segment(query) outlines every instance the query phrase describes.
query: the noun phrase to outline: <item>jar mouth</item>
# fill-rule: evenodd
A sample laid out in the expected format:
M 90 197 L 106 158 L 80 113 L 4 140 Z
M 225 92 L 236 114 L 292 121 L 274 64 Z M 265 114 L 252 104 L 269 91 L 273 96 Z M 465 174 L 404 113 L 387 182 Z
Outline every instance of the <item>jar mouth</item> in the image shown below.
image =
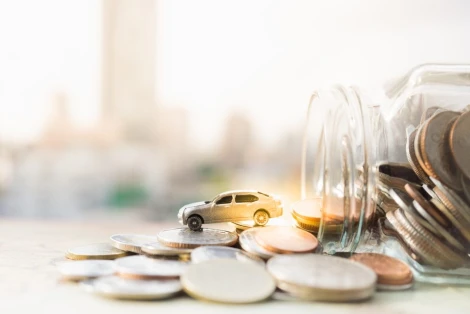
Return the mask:
M 332 253 L 339 251 L 354 251 L 361 240 L 364 230 L 374 211 L 369 189 L 371 185 L 370 180 L 372 176 L 369 170 L 370 145 L 366 141 L 365 135 L 369 126 L 364 124 L 364 115 L 362 105 L 355 90 L 339 86 L 329 90 L 318 91 L 312 95 L 309 106 L 302 156 L 302 176 L 301 193 L 302 199 L 321 198 L 322 202 L 320 225 L 317 236 L 323 243 L 325 251 Z

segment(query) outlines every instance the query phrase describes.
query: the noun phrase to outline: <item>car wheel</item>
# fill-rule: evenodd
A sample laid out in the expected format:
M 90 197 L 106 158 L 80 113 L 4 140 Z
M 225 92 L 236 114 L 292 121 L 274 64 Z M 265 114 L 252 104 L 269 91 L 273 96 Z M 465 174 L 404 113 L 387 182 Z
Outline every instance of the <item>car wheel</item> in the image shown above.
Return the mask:
M 256 225 L 262 226 L 266 225 L 269 219 L 269 217 L 268 213 L 264 210 L 260 209 L 255 212 L 253 219 Z
M 197 231 L 201 229 L 202 223 L 202 219 L 200 216 L 194 215 L 189 217 L 187 223 L 189 228 L 193 231 Z

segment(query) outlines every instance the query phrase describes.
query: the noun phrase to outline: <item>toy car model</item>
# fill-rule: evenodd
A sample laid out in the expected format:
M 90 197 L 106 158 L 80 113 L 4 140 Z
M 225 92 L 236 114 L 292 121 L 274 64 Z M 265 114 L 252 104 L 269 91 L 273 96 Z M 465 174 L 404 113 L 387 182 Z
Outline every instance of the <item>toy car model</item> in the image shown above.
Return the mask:
M 270 218 L 281 216 L 283 212 L 282 204 L 280 200 L 270 195 L 261 192 L 249 190 L 241 190 L 237 191 L 230 191 L 222 193 L 217 196 L 211 201 L 200 202 L 189 204 L 181 208 L 178 213 L 178 219 L 181 224 L 186 225 L 193 231 L 200 230 L 202 225 L 206 223 L 231 222 L 248 220 L 252 219 L 258 225 L 262 226 L 266 224 Z

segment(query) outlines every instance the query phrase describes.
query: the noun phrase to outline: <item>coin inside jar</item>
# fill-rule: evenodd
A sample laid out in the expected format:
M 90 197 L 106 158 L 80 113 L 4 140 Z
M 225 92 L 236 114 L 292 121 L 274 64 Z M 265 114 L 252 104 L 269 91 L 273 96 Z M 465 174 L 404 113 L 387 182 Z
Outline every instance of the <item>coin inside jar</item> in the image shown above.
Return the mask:
M 452 126 L 450 132 L 450 146 L 452 155 L 458 167 L 464 174 L 470 180 L 470 160 L 469 156 L 470 148 L 470 110 L 460 115 Z
M 171 247 L 180 248 L 195 248 L 201 246 L 210 245 L 231 246 L 237 243 L 238 237 L 236 233 L 230 232 L 223 230 L 205 228 L 200 231 L 193 231 L 188 228 L 176 228 L 162 231 L 158 234 L 158 240 L 163 244 Z
M 306 231 L 290 227 L 267 227 L 259 230 L 255 235 L 256 241 L 267 250 L 277 253 L 306 253 L 315 251 L 319 243 L 316 237 L 310 233 Z
M 158 241 L 156 236 L 152 236 L 136 234 L 115 234 L 110 237 L 111 243 L 113 246 L 124 251 L 134 252 L 135 253 L 142 254 L 142 246 L 148 243 L 154 242 Z
M 413 276 L 410 267 L 401 261 L 395 258 L 386 255 L 375 253 L 357 253 L 350 257 L 351 260 L 358 262 L 367 266 L 371 268 L 377 275 L 378 279 L 377 283 L 387 285 L 406 285 L 410 284 L 413 280 Z
M 105 260 L 120 258 L 128 255 L 128 253 L 119 249 L 115 248 L 108 243 L 97 243 L 93 244 L 87 245 L 72 248 L 67 251 L 66 256 L 69 259 L 75 260 L 96 259 L 107 259 Z
M 125 278 L 138 279 L 151 279 L 174 278 L 180 277 L 180 275 L 189 264 L 186 262 L 176 260 L 156 259 L 150 258 L 143 256 L 130 256 L 122 258 L 116 260 L 116 271 L 118 275 Z
M 97 277 L 110 275 L 114 274 L 115 270 L 115 266 L 114 261 L 106 260 L 80 260 L 76 261 L 70 261 L 60 262 L 56 264 L 58 270 L 61 274 L 63 279 L 70 280 L 80 280 Z
M 168 298 L 178 293 L 183 289 L 179 280 L 131 280 L 122 278 L 115 276 L 107 276 L 87 281 L 81 283 L 82 288 L 90 292 L 103 296 L 116 299 L 137 300 L 154 300 Z
M 238 260 L 244 262 L 252 262 L 257 263 L 262 266 L 264 266 L 264 261 L 260 258 L 253 254 L 235 248 L 222 246 L 205 246 L 194 249 L 191 254 L 191 261 L 194 263 L 199 263 L 207 260 L 218 259 L 233 259 Z
M 190 265 L 181 276 L 181 282 L 185 291 L 190 295 L 196 298 L 214 302 L 240 304 L 258 302 L 269 298 L 275 290 L 276 286 L 274 281 L 265 268 L 255 263 L 246 263 L 231 259 L 214 259 L 195 264 Z

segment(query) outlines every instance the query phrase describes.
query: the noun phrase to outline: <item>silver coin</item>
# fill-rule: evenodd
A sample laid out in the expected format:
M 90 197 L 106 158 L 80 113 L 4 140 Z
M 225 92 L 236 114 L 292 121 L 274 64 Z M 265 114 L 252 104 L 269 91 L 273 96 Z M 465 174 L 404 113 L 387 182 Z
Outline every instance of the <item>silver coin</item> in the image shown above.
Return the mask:
M 266 260 L 276 255 L 276 254 L 269 251 L 259 245 L 255 238 L 255 234 L 263 227 L 247 229 L 241 233 L 239 239 L 240 245 L 244 250 L 261 258 Z
M 412 288 L 413 288 L 414 285 L 413 281 L 412 283 L 401 285 L 391 285 L 381 284 L 377 284 L 377 290 L 382 291 L 399 291 L 408 290 Z
M 98 243 L 92 244 L 72 248 L 67 251 L 66 256 L 69 259 L 75 260 L 94 259 L 114 259 L 126 256 L 127 252 L 118 249 L 112 246 L 108 243 Z
M 389 193 L 390 197 L 394 200 L 397 205 L 404 210 L 408 210 L 410 207 L 410 205 L 412 202 L 413 201 L 411 197 L 410 197 L 406 194 L 402 192 L 398 192 L 394 189 L 389 189 Z
M 116 271 L 120 276 L 128 278 L 144 279 L 147 278 L 175 278 L 180 276 L 189 263 L 176 260 L 153 259 L 140 255 L 121 258 L 116 260 Z
M 255 255 L 246 252 L 236 248 L 220 246 L 206 246 L 194 249 L 191 255 L 191 261 L 194 263 L 199 263 L 207 260 L 218 259 L 234 259 L 238 260 L 242 262 L 253 262 L 258 264 L 264 267 L 265 264 L 263 260 Z
M 188 228 L 177 228 L 161 231 L 158 235 L 158 241 L 167 246 L 179 248 L 195 248 L 201 246 L 231 246 L 237 243 L 238 239 L 237 234 L 223 230 L 205 228 L 200 231 L 193 231 Z
M 143 246 L 142 247 L 142 252 L 149 255 L 154 255 L 173 256 L 177 256 L 190 254 L 193 250 L 194 249 L 180 248 L 175 248 L 169 247 L 159 242 L 152 242 L 154 243 L 149 243 Z
M 272 258 L 267 262 L 267 269 L 278 283 L 278 287 L 294 295 L 310 299 L 326 301 L 350 301 L 369 298 L 374 292 L 377 279 L 377 274 L 369 268 L 359 263 L 342 258 L 324 255 L 306 254 L 298 254 L 294 255 L 279 255 Z
M 119 249 L 124 251 L 133 252 L 138 254 L 142 254 L 142 247 L 146 244 L 158 241 L 156 236 L 152 236 L 136 234 L 115 234 L 110 237 L 111 242 L 112 246 Z
M 196 298 L 215 302 L 230 303 L 250 303 L 262 301 L 270 297 L 275 290 L 276 286 L 274 280 L 265 269 L 265 268 L 255 263 L 246 263 L 231 259 L 214 259 L 195 264 L 190 265 L 181 277 L 181 282 L 185 291 L 190 295 Z
M 58 262 L 56 265 L 58 270 L 61 274 L 64 279 L 71 280 L 80 280 L 97 277 L 110 275 L 114 274 L 115 270 L 115 265 L 114 261 L 104 260 L 81 260 L 77 261 L 72 261 Z
M 134 300 L 156 300 L 170 297 L 178 293 L 183 289 L 179 280 L 131 280 L 122 278 L 115 276 L 107 276 L 92 280 L 86 281 L 81 283 L 81 287 L 87 291 L 110 298 Z

